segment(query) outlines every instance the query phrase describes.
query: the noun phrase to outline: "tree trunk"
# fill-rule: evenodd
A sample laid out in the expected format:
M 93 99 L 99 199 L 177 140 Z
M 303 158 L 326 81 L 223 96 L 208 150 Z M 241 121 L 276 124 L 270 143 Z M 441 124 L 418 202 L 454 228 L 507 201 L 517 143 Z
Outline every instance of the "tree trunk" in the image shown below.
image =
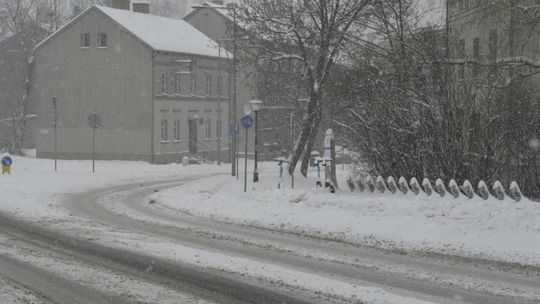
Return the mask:
M 32 57 L 29 57 L 28 62 L 27 73 L 25 82 L 24 91 L 21 100 L 21 112 L 20 116 L 17 121 L 12 121 L 16 126 L 14 142 L 14 149 L 13 153 L 17 155 L 22 155 L 22 151 L 24 143 L 26 128 L 27 130 L 27 120 L 29 100 L 31 91 L 32 80 L 34 61 Z
M 292 175 L 301 156 L 305 149 L 309 139 L 312 132 L 313 122 L 316 118 L 318 109 L 320 102 L 320 95 L 313 92 L 311 92 L 307 111 L 307 116 L 303 123 L 301 132 L 296 145 L 292 154 L 288 170 L 290 175 Z
M 307 173 L 309 165 L 311 158 L 311 153 L 313 148 L 320 124 L 322 117 L 322 108 L 318 106 L 316 115 L 312 123 L 311 127 L 311 131 L 305 146 L 303 159 L 301 165 L 301 172 L 304 177 L 307 177 Z

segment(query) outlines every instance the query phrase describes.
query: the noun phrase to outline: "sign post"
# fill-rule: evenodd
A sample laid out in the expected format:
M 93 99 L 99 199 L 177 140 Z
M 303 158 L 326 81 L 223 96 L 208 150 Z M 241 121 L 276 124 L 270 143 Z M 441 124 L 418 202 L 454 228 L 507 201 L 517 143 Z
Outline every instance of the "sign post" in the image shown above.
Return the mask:
M 102 120 L 100 116 L 95 112 L 91 113 L 88 118 L 88 123 L 89 125 L 92 129 L 92 171 L 94 174 L 95 170 L 95 135 L 96 129 L 102 126 Z
M 1 159 L 2 169 L 2 175 L 7 174 L 11 174 L 11 166 L 13 162 L 12 158 L 8 155 L 6 155 Z
M 244 127 L 246 131 L 245 146 L 245 160 L 244 181 L 244 192 L 247 192 L 247 162 L 248 154 L 247 156 L 248 148 L 248 131 L 253 125 L 253 121 L 251 117 L 252 116 L 246 115 L 242 117 L 241 122 L 242 126 Z
M 54 151 L 55 167 L 55 171 L 57 171 L 57 158 L 58 160 L 57 153 L 57 138 L 58 118 L 58 110 L 57 105 L 58 97 L 54 96 L 52 99 L 53 105 L 54 115 L 53 119 L 54 135 Z

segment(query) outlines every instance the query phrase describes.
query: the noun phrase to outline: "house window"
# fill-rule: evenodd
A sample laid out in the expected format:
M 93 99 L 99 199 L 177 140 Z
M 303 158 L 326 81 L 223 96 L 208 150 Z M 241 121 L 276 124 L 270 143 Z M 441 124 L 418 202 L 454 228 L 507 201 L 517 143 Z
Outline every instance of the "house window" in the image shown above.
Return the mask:
M 209 74 L 207 77 L 206 75 L 206 95 L 208 96 L 212 95 L 211 94 L 212 79 L 210 75 Z
M 81 36 L 81 48 L 90 48 L 90 33 L 82 33 Z
M 212 120 L 208 119 L 206 121 L 206 139 L 211 139 L 212 132 L 211 131 L 211 121 Z
M 197 92 L 196 92 L 197 87 L 196 76 L 195 74 L 192 74 L 191 79 L 191 91 L 192 95 L 196 95 Z
M 479 64 L 480 58 L 480 43 L 479 38 L 475 38 L 473 41 L 473 58 L 475 62 L 474 61 L 473 70 L 473 77 L 477 77 L 479 73 L 480 63 Z
M 167 92 L 167 80 L 166 73 L 162 73 L 161 76 L 161 93 L 163 93 L 163 94 Z
M 176 141 L 180 141 L 181 139 L 180 130 L 181 132 L 181 123 L 180 119 L 176 119 L 174 122 L 174 140 Z
M 164 118 L 161 122 L 161 140 L 164 141 L 168 141 L 168 121 L 165 119 Z
M 180 94 L 181 87 L 180 80 L 181 82 L 180 76 L 179 74 L 175 74 L 175 92 L 176 94 Z
M 98 33 L 98 48 L 106 48 L 107 46 L 107 34 L 105 33 Z
M 220 74 L 217 78 L 217 96 L 222 96 L 223 92 L 223 88 L 222 83 L 223 85 L 223 80 L 221 75 Z
M 223 120 L 219 119 L 217 120 L 217 124 L 216 137 L 221 139 L 222 137 L 222 121 Z

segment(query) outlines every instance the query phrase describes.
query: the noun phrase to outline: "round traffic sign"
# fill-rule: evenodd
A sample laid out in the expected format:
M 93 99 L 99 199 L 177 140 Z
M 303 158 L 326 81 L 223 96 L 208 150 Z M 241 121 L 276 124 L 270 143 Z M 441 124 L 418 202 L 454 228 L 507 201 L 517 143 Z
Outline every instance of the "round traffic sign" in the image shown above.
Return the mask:
M 253 120 L 250 115 L 246 115 L 241 118 L 241 123 L 244 128 L 251 128 L 253 125 Z
M 94 112 L 95 113 L 90 114 L 88 118 L 88 123 L 91 128 L 96 129 L 102 126 L 102 119 L 98 114 Z
M 2 166 L 6 166 L 7 167 L 11 166 L 13 162 L 11 158 L 12 157 L 6 156 L 2 158 L 1 162 Z

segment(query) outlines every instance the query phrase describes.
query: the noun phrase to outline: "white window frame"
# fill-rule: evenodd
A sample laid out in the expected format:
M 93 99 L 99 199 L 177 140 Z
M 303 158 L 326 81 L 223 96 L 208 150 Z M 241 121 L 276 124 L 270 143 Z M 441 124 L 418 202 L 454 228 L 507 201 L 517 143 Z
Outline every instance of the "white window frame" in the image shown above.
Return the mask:
M 97 47 L 100 48 L 104 49 L 108 47 L 108 37 L 107 33 L 101 32 L 99 32 L 98 35 L 98 43 Z
M 177 118 L 174 122 L 174 141 L 177 142 L 181 142 L 181 119 Z
M 161 75 L 160 84 L 161 82 L 161 93 L 163 94 L 167 93 L 167 75 L 164 71 Z
M 81 48 L 83 49 L 87 49 L 91 47 L 91 37 L 90 33 L 81 33 Z M 87 42 L 86 39 L 86 38 L 88 38 Z M 88 43 L 85 43 L 86 42 Z
M 181 93 L 181 78 L 179 74 L 175 74 L 175 94 L 177 94 L 177 95 Z
M 192 73 L 191 76 L 191 94 L 195 96 L 197 92 L 197 80 L 196 75 Z
M 212 125 L 210 117 L 205 120 L 205 132 L 206 138 L 207 140 L 211 140 L 212 132 Z
M 206 94 L 207 96 L 211 96 L 212 94 L 212 77 L 211 75 L 207 75 L 206 78 Z
M 161 124 L 161 143 L 168 143 L 168 123 L 167 119 L 162 119 Z
M 220 74 L 217 78 L 217 93 L 216 91 L 217 96 L 223 96 L 223 78 Z

